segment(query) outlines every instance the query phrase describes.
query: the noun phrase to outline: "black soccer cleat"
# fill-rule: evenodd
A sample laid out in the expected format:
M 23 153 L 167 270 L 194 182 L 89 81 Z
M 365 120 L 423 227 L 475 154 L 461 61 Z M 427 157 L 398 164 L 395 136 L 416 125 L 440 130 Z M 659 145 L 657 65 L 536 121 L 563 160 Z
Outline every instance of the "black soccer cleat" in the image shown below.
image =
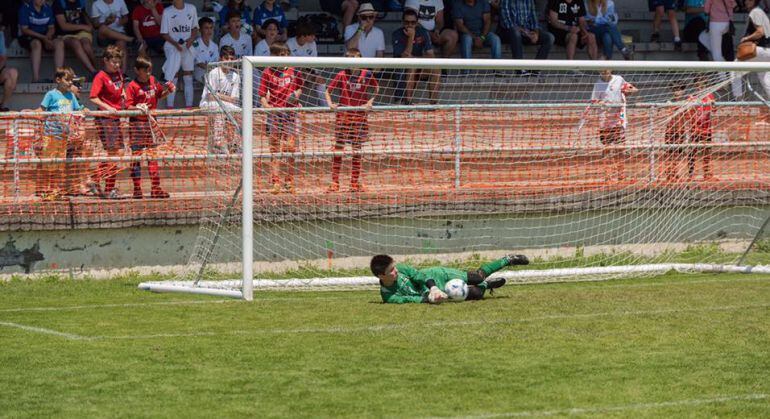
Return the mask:
M 520 255 L 510 254 L 512 255 L 507 255 L 504 257 L 507 261 L 507 265 L 509 266 L 518 265 L 526 265 L 530 264 L 528 258 L 524 255 Z
M 490 294 L 494 294 L 493 290 L 501 287 L 506 283 L 506 278 L 496 277 L 494 278 L 488 278 L 483 281 L 487 284 L 487 289 L 489 290 Z

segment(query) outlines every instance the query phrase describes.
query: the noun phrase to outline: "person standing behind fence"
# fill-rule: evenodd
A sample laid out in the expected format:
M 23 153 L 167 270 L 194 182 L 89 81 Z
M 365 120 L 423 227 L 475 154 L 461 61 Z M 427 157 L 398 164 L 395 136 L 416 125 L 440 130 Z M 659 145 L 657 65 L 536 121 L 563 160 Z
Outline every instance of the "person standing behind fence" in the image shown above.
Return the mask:
M 187 3 L 183 0 L 174 0 L 173 4 L 165 9 L 162 16 L 161 29 L 161 36 L 167 41 L 164 45 L 164 51 L 166 58 L 162 68 L 166 82 L 170 81 L 177 87 L 177 73 L 181 71 L 184 87 L 185 107 L 193 107 L 193 73 L 195 61 L 195 52 L 192 46 L 198 36 L 199 29 L 198 24 L 197 9 L 191 4 Z M 167 108 L 174 108 L 175 93 L 171 93 L 167 98 Z
M 113 112 L 125 109 L 124 75 L 121 71 L 121 66 L 123 59 L 123 50 L 112 44 L 105 49 L 103 60 L 104 68 L 94 77 L 90 94 L 90 99 L 100 110 Z M 120 117 L 116 115 L 95 117 L 97 133 L 101 143 L 108 156 L 115 157 L 120 154 L 124 146 L 120 123 Z M 96 179 L 98 183 L 102 178 L 106 181 L 103 194 L 107 199 L 118 199 L 119 195 L 116 185 L 118 166 L 116 162 L 103 162 L 98 165 Z M 101 194 L 97 187 L 94 192 Z
M 612 74 L 611 70 L 607 69 L 600 72 L 600 80 L 594 84 L 592 95 L 592 102 L 597 104 L 600 108 L 599 121 L 599 141 L 604 146 L 603 158 L 608 160 L 613 170 L 605 172 L 605 181 L 621 181 L 625 179 L 625 150 L 621 147 L 625 146 L 625 133 L 627 125 L 626 96 L 637 93 L 638 89 L 627 81 L 621 76 Z
M 238 147 L 233 140 L 239 137 L 234 131 L 234 124 L 227 122 L 226 112 L 233 118 L 240 113 L 241 109 L 239 105 L 240 97 L 240 74 L 226 63 L 236 61 L 236 53 L 231 46 L 226 45 L 221 48 L 219 61 L 223 62 L 207 74 L 200 104 L 200 108 L 218 111 L 209 118 L 213 126 L 213 139 L 210 152 L 223 154 L 228 152 L 228 146 L 235 153 Z
M 89 162 L 77 162 L 69 165 L 69 172 L 73 174 L 68 175 L 67 193 L 71 195 L 94 195 L 98 189 L 95 182 L 92 179 L 92 173 Z M 84 115 L 74 115 L 71 121 L 70 130 L 69 142 L 67 146 L 67 159 L 86 158 L 93 156 L 93 148 L 86 144 L 86 120 Z M 80 95 L 84 78 L 80 77 L 74 79 L 70 90 L 77 100 L 80 101 Z M 89 110 L 84 107 L 84 111 Z
M 46 94 L 38 110 L 62 115 L 51 115 L 45 118 L 41 158 L 60 159 L 65 159 L 70 131 L 70 120 L 74 117 L 73 112 L 84 110 L 71 90 L 72 85 L 75 75 L 72 69 L 68 67 L 59 67 L 54 74 L 57 86 Z M 65 164 L 61 162 L 51 162 L 42 164 L 39 174 L 38 189 L 43 199 L 57 199 L 65 193 Z
M 709 88 L 706 74 L 697 77 L 695 83 L 696 89 L 696 93 L 688 98 L 688 101 L 692 103 L 688 115 L 691 128 L 690 137 L 690 142 L 701 147 L 690 147 L 688 160 L 689 166 L 689 179 L 694 180 L 697 160 L 700 156 L 703 173 L 703 180 L 707 181 L 713 179 L 711 167 L 712 151 L 710 145 L 713 137 L 712 116 L 715 100 L 715 95 L 707 89 Z
M 128 109 L 138 109 L 147 114 L 152 110 L 157 109 L 157 102 L 175 90 L 175 86 L 169 81 L 164 86 L 152 76 L 152 64 L 149 58 L 145 56 L 138 56 L 134 64 L 136 79 L 129 83 L 127 87 L 126 102 Z M 159 145 L 153 133 L 153 121 L 147 116 L 136 116 L 130 118 L 130 146 L 133 156 L 143 155 L 147 149 L 153 149 Z M 169 199 L 169 194 L 161 188 L 160 172 L 157 160 L 148 160 L 147 164 L 151 182 L 151 198 Z M 131 175 L 133 186 L 133 199 L 143 199 L 141 184 L 141 162 L 135 160 L 131 165 Z
M 364 69 L 347 69 L 337 73 L 324 93 L 329 107 L 335 110 L 335 152 L 342 152 L 346 144 L 350 144 L 352 149 L 351 174 L 350 188 L 352 192 L 360 192 L 365 190 L 360 179 L 362 157 L 360 153 L 364 142 L 368 140 L 369 129 L 368 114 L 379 91 L 379 85 L 371 70 Z M 332 182 L 328 189 L 331 193 L 339 190 L 339 179 L 342 162 L 342 155 L 333 156 L 332 169 Z M 361 58 L 360 50 L 351 47 L 344 56 L 352 58 Z M 367 110 L 357 111 L 336 111 L 338 106 L 349 107 L 363 107 Z M 335 90 L 339 90 L 339 103 L 333 103 L 332 94 Z

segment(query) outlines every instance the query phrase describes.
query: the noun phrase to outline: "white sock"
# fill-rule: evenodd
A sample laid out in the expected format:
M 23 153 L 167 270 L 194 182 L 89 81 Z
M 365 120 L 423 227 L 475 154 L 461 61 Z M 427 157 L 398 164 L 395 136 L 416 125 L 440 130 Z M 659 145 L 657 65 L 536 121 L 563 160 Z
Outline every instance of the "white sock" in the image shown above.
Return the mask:
M 174 108 L 175 100 L 175 91 L 168 95 L 166 99 L 167 103 L 167 108 L 172 109 Z M 177 85 L 178 80 L 177 78 L 173 78 L 175 79 L 171 80 L 174 85 L 178 87 L 178 83 Z
M 193 89 L 193 75 L 183 75 L 185 103 L 186 107 L 192 107 L 193 105 L 194 92 Z

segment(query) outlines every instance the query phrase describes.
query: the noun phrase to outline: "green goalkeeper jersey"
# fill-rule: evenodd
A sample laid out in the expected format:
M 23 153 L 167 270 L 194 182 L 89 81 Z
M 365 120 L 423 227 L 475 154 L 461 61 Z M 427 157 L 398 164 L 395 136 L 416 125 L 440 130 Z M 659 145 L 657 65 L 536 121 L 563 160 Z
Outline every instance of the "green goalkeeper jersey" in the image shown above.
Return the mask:
M 398 277 L 395 283 L 390 287 L 381 286 L 381 296 L 384 303 L 394 303 L 398 304 L 407 303 L 418 303 L 427 301 L 427 297 L 429 290 L 426 285 L 426 281 L 430 279 L 434 280 L 437 286 L 443 290 L 445 285 L 449 280 L 458 278 L 467 282 L 467 272 L 452 268 L 438 267 L 431 267 L 418 270 L 411 266 L 404 264 L 397 264 Z

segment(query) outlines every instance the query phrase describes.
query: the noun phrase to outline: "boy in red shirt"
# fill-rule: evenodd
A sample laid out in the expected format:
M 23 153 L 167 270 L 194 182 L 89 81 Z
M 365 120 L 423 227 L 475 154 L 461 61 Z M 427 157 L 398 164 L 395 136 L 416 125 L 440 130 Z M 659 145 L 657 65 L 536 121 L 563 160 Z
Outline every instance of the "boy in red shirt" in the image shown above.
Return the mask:
M 110 45 L 105 49 L 103 57 L 104 67 L 94 78 L 90 94 L 91 101 L 102 111 L 119 111 L 125 109 L 124 75 L 121 71 L 122 62 L 124 53 L 122 49 L 115 45 Z M 96 123 L 97 133 L 101 143 L 108 156 L 114 157 L 120 154 L 124 146 L 120 123 L 120 116 L 102 116 L 94 118 Z M 98 165 L 96 179 L 98 183 L 103 176 L 105 180 L 104 196 L 109 199 L 119 199 L 119 194 L 115 186 L 118 170 L 117 164 L 104 162 Z
M 349 69 L 340 71 L 333 79 L 325 92 L 327 104 L 335 111 L 338 106 L 349 107 L 364 107 L 368 110 L 372 107 L 375 96 L 380 92 L 378 83 L 371 70 L 361 69 Z M 360 153 L 363 144 L 368 138 L 369 129 L 367 111 L 341 111 L 335 113 L 335 140 L 334 152 L 342 152 L 346 144 L 350 144 L 353 151 L 351 166 L 351 191 L 356 192 L 364 191 L 360 181 L 361 161 L 362 157 Z M 328 190 L 334 192 L 339 191 L 339 180 L 342 161 L 342 156 L 334 156 L 332 164 L 332 182 Z M 351 47 L 344 56 L 352 58 L 361 57 L 360 50 Z M 335 90 L 340 90 L 338 105 L 332 99 L 332 94 Z
M 715 97 L 713 93 L 709 92 L 700 98 L 694 95 L 690 96 L 689 100 L 698 103 L 690 111 L 691 143 L 700 144 L 711 143 L 713 131 L 711 121 Z M 704 181 L 714 179 L 711 170 L 711 159 L 712 151 L 710 146 L 705 146 L 701 148 L 690 148 L 688 161 L 689 165 L 689 176 L 690 180 L 694 179 L 696 166 L 696 159 L 699 154 L 701 155 Z M 707 80 L 703 75 L 696 80 L 696 84 L 698 91 L 701 96 L 708 87 Z
M 302 93 L 301 75 L 295 68 L 289 67 L 282 68 L 266 68 L 263 72 L 258 92 L 262 108 L 289 108 L 301 106 L 299 100 Z M 267 128 L 271 153 L 294 153 L 297 149 L 297 115 L 295 111 L 269 112 L 267 118 Z M 278 160 L 272 160 L 271 175 L 272 193 L 280 193 L 282 189 L 289 193 L 294 193 L 294 175 L 295 157 L 288 157 L 285 163 Z M 277 42 L 270 47 L 271 56 L 290 56 L 290 51 L 285 43 Z M 283 167 L 285 174 L 285 181 L 282 188 L 280 178 Z
M 152 75 L 152 64 L 149 58 L 140 55 L 135 62 L 136 79 L 127 85 L 127 109 L 137 109 L 147 113 L 151 110 L 157 109 L 157 102 L 170 94 L 176 87 L 170 82 L 162 86 Z M 153 148 L 157 145 L 153 138 L 152 123 L 147 116 L 130 117 L 130 147 L 134 156 L 142 155 L 146 148 Z M 161 188 L 158 162 L 150 159 L 147 163 L 151 181 L 151 198 L 169 199 L 169 194 Z M 131 176 L 133 184 L 133 199 L 142 199 L 143 195 L 141 187 L 141 164 L 138 160 L 131 164 Z
M 163 53 L 163 45 L 165 41 L 160 34 L 160 27 L 164 8 L 160 0 L 143 0 L 136 7 L 131 14 L 132 25 L 134 34 L 139 45 L 138 53 L 149 53 L 148 48 L 158 53 Z

